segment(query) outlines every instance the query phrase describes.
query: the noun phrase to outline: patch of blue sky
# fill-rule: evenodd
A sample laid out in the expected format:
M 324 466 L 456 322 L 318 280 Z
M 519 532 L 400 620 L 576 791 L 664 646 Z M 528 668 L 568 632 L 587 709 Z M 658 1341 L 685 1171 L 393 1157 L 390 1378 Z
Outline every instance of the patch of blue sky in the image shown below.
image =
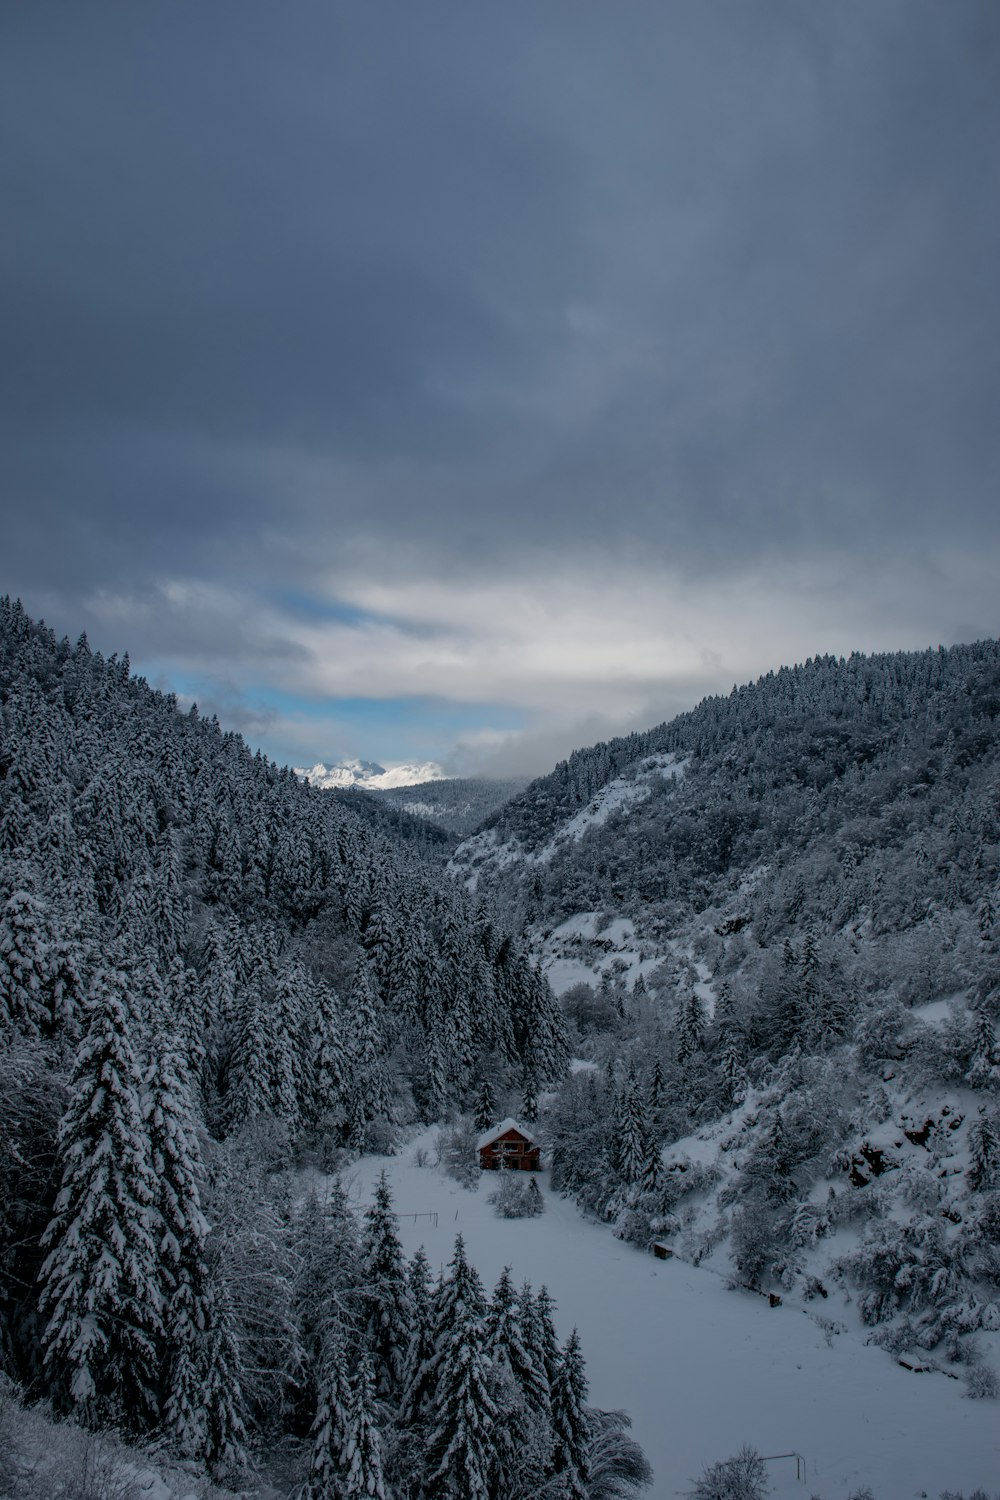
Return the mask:
M 270 601 L 285 614 L 313 624 L 324 622 L 341 624 L 360 631 L 367 627 L 389 627 L 411 637 L 422 639 L 433 639 L 448 628 L 437 623 L 403 618 L 395 614 L 362 608 L 336 599 L 323 599 L 296 590 L 282 589 L 271 592 Z
M 206 714 L 217 713 L 223 729 L 234 728 L 245 734 L 249 742 L 280 761 L 335 760 L 354 755 L 374 760 L 447 759 L 456 741 L 483 729 L 513 733 L 526 727 L 523 713 L 508 704 L 489 702 L 458 703 L 425 694 L 384 698 L 353 697 L 315 697 L 285 691 L 263 682 L 241 683 L 235 680 L 177 671 L 166 661 L 133 661 L 133 669 L 162 691 L 175 693 L 184 709 L 193 700 Z M 302 731 L 310 724 L 315 724 L 315 737 Z
M 457 733 L 482 726 L 484 721 L 506 730 L 523 728 L 523 714 L 507 705 L 487 702 L 459 703 L 433 696 L 411 695 L 382 698 L 356 697 L 313 698 L 289 693 L 266 686 L 243 688 L 244 701 L 254 706 L 272 706 L 282 715 L 306 718 L 327 719 L 332 717 L 343 723 L 363 722 L 367 724 L 402 725 L 431 724 L 442 733 Z
M 353 626 L 382 622 L 384 618 L 364 609 L 336 600 L 321 599 L 296 590 L 283 589 L 272 591 L 271 600 L 281 610 L 291 615 L 311 621 L 333 621 Z

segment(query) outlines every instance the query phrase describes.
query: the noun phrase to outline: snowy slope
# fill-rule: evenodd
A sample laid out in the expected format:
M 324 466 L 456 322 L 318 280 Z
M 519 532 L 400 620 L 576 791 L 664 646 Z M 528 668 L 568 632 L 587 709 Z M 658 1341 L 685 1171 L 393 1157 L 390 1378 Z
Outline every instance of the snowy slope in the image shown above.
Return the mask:
M 856 1327 L 835 1334 L 793 1304 L 772 1309 L 762 1297 L 727 1289 L 723 1277 L 679 1260 L 661 1262 L 621 1242 L 549 1190 L 547 1172 L 541 1178 L 547 1211 L 539 1219 L 499 1220 L 486 1202 L 487 1190 L 468 1192 L 433 1168 L 415 1166 L 413 1154 L 424 1138 L 399 1157 L 362 1159 L 351 1175 L 360 1202 L 371 1202 L 375 1177 L 383 1167 L 389 1175 L 401 1219 L 400 1232 L 407 1254 L 424 1244 L 435 1270 L 446 1265 L 458 1232 L 490 1290 L 505 1265 L 512 1265 L 515 1279 L 547 1284 L 557 1303 L 557 1331 L 563 1340 L 575 1325 L 580 1331 L 595 1406 L 624 1406 L 655 1472 L 651 1500 L 683 1494 L 702 1467 L 750 1442 L 766 1455 L 798 1451 L 807 1461 L 807 1481 L 796 1484 L 794 1459 L 768 1465 L 776 1500 L 813 1495 L 840 1500 L 863 1484 L 870 1485 L 877 1500 L 888 1500 L 996 1484 L 1000 1469 L 1000 1432 L 995 1403 L 964 1401 L 960 1384 L 941 1375 L 908 1373 L 886 1353 L 866 1348 Z
M 649 799 L 655 782 L 683 777 L 687 762 L 671 752 L 645 757 L 625 775 L 615 778 L 602 787 L 589 804 L 564 822 L 540 848 L 528 851 L 518 839 L 502 841 L 492 827 L 462 842 L 454 854 L 449 866 L 451 874 L 463 879 L 470 889 L 475 889 L 481 876 L 494 874 L 516 865 L 549 864 L 559 849 L 580 841 L 589 830 L 600 828 L 614 815 L 627 817 L 631 811 Z

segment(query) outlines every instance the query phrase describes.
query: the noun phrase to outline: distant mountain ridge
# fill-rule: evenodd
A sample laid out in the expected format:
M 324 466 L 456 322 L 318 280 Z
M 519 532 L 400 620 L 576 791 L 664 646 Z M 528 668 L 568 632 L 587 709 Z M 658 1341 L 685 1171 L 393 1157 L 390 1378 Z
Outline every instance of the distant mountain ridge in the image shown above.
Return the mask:
M 483 778 L 451 779 L 429 780 L 415 785 L 378 788 L 371 788 L 381 801 L 386 802 L 415 818 L 420 818 L 458 837 L 467 837 L 508 802 L 522 792 L 527 784 L 527 778 L 489 779 Z
M 296 775 L 320 789 L 360 787 L 365 790 L 381 790 L 405 787 L 450 779 L 437 762 L 409 763 L 386 767 L 376 762 L 348 759 L 330 766 L 318 761 L 311 769 L 295 768 Z

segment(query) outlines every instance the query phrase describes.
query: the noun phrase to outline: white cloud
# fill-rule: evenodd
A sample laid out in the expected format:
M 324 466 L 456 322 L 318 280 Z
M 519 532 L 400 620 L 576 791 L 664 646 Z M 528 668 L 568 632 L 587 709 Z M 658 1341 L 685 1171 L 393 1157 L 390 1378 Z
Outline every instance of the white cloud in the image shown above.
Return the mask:
M 329 617 L 264 604 L 248 590 L 171 579 L 141 599 L 105 593 L 90 600 L 94 617 L 157 660 L 164 672 L 194 673 L 211 682 L 220 718 L 307 760 L 353 753 L 380 759 L 440 758 L 461 770 L 540 771 L 578 745 L 651 724 L 761 673 L 812 654 L 917 648 L 996 630 L 992 567 L 945 554 L 906 566 L 888 557 L 859 559 L 848 567 L 841 551 L 825 564 L 798 565 L 777 559 L 759 569 L 690 579 L 668 569 L 589 561 L 497 571 L 477 577 L 396 573 L 355 557 L 352 573 L 329 574 L 323 586 Z M 436 699 L 472 712 L 482 704 L 483 723 L 417 747 L 383 718 L 385 740 L 360 743 L 358 724 L 338 721 L 337 699 L 393 700 Z M 270 691 L 316 704 L 308 714 L 260 705 Z M 504 714 L 522 721 L 517 730 L 502 725 Z

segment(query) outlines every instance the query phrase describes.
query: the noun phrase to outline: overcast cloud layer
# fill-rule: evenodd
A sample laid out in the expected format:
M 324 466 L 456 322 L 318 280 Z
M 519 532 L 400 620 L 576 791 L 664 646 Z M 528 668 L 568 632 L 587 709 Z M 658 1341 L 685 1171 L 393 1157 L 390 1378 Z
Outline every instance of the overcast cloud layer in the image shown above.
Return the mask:
M 0 584 L 61 631 L 79 632 L 209 708 L 282 759 L 440 757 L 460 769 L 542 770 L 578 743 L 652 722 L 761 671 L 820 652 L 915 647 L 997 634 L 1000 524 L 1000 7 L 963 0 L 710 0 L 557 4 L 172 4 L 5 6 L 0 21 L 0 505 Z

